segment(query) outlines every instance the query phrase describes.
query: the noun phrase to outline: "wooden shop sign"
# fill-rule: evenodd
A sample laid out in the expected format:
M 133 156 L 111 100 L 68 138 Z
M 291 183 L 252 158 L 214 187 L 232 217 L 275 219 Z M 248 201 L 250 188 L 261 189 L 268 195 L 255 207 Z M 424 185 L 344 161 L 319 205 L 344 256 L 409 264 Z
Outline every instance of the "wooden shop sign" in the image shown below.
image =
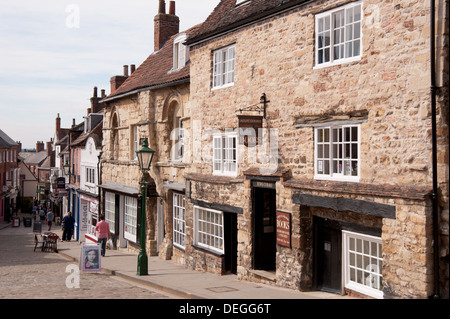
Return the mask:
M 277 243 L 278 245 L 290 248 L 291 246 L 291 217 L 290 219 L 291 214 L 289 213 L 284 212 L 280 211 L 277 211 L 276 219 L 277 231 L 276 230 Z
M 246 116 L 238 115 L 239 125 L 239 144 L 247 146 L 255 146 L 262 143 L 260 143 L 261 135 L 260 137 L 257 130 L 262 129 L 263 121 L 263 116 Z

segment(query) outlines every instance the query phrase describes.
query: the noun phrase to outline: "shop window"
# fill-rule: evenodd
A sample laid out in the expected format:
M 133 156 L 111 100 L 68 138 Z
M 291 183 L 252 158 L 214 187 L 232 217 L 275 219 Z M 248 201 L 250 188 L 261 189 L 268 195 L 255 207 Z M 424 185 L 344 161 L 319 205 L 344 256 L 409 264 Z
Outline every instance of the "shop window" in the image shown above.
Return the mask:
M 343 231 L 344 266 L 344 284 L 346 288 L 377 298 L 383 298 L 382 285 L 382 243 L 381 238 L 347 231 Z
M 186 221 L 185 220 L 186 216 L 185 211 L 185 195 L 183 194 L 174 193 L 173 196 L 173 245 L 185 249 L 185 238 L 186 234 L 185 225 Z
M 326 66 L 354 61 L 360 59 L 362 50 L 361 48 L 362 18 L 362 7 L 361 0 L 320 14 L 316 15 L 315 22 L 316 29 L 315 54 L 316 66 Z
M 196 245 L 219 253 L 224 253 L 224 244 L 223 221 L 223 212 L 215 210 L 203 208 L 196 206 L 194 208 L 194 240 Z
M 137 242 L 137 198 L 126 196 L 125 197 L 124 220 L 124 224 L 125 232 L 124 237 L 129 240 L 133 242 Z
M 348 181 L 359 181 L 360 161 L 360 125 L 340 125 L 342 126 L 320 127 L 315 128 L 315 179 L 324 179 Z
M 105 221 L 109 224 L 111 232 L 114 232 L 115 228 L 115 194 L 110 192 L 106 192 L 105 195 Z

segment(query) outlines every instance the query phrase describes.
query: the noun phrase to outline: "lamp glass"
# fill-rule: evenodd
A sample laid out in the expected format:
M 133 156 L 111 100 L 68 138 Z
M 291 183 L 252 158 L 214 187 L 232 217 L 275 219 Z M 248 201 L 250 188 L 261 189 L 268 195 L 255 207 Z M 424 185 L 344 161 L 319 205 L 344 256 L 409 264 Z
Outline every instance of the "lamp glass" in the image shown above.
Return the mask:
M 64 166 L 63 164 L 64 173 L 65 175 L 69 175 L 70 171 L 70 166 L 66 160 L 66 164 Z
M 148 147 L 148 139 L 144 137 L 143 145 L 141 149 L 137 151 L 136 152 L 138 160 L 140 170 L 142 170 L 146 171 L 150 169 L 150 167 L 155 151 Z

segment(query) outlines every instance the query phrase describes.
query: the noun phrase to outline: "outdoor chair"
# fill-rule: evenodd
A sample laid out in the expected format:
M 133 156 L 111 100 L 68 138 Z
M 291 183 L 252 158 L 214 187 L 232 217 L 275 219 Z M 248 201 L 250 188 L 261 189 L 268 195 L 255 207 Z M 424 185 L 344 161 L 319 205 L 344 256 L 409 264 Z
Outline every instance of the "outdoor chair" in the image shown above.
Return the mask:
M 39 240 L 36 234 L 35 235 L 34 241 L 35 245 L 34 250 L 35 251 L 38 245 L 41 244 L 41 249 L 42 251 L 44 247 L 44 243 L 46 243 L 42 240 Z

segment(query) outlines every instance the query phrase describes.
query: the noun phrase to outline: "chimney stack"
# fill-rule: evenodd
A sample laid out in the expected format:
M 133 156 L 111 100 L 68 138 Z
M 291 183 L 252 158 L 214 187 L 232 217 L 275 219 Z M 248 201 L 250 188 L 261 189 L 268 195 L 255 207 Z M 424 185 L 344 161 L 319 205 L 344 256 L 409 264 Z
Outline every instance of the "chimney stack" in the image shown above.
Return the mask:
M 91 106 L 89 110 L 88 108 L 88 115 L 91 113 L 97 113 L 103 108 L 103 104 L 99 103 L 99 100 L 103 98 L 104 92 L 104 90 L 102 90 L 102 97 L 99 98 L 98 95 L 98 91 L 97 87 L 94 87 L 93 96 L 90 100 L 91 102 Z
M 132 64 L 130 66 L 130 73 L 133 74 L 135 70 L 135 66 L 136 65 Z
M 179 33 L 179 17 L 175 15 L 175 1 L 170 1 L 169 14 L 166 14 L 165 5 L 166 7 L 165 0 L 160 0 L 159 5 L 159 10 L 158 14 L 154 17 L 154 51 L 159 51 L 169 38 L 174 35 Z
M 111 94 L 115 93 L 119 87 L 123 84 L 128 77 L 128 65 L 124 65 L 123 68 L 123 75 L 118 75 L 111 77 L 110 81 L 111 87 Z
M 39 152 L 44 151 L 44 145 L 43 141 L 37 141 L 36 144 L 36 152 Z
M 57 113 L 56 124 L 56 133 L 58 134 L 60 132 L 61 128 L 61 119 L 59 115 L 59 113 Z

